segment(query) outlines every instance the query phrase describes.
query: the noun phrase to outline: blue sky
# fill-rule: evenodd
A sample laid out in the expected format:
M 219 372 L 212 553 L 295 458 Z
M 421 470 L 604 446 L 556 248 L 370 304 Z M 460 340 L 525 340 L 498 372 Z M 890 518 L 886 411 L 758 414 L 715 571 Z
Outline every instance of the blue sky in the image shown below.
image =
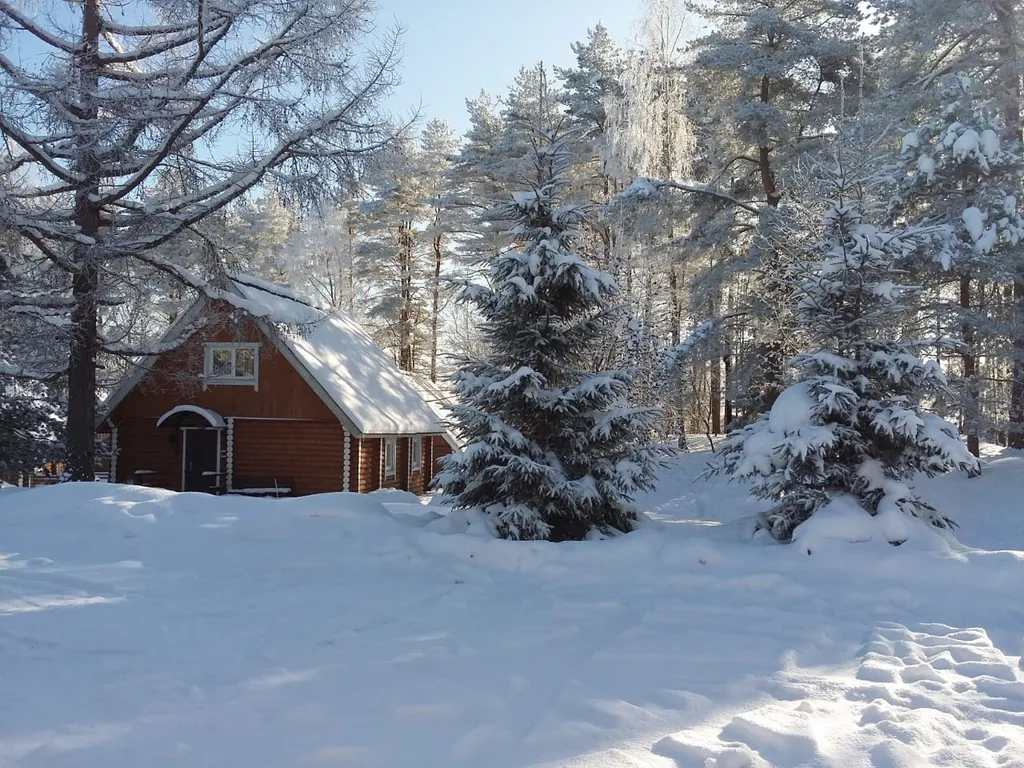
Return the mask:
M 447 119 L 461 134 L 468 126 L 464 100 L 484 89 L 495 95 L 502 95 L 520 67 L 541 61 L 563 67 L 575 62 L 570 46 L 573 41 L 585 39 L 587 29 L 602 22 L 620 43 L 629 39 L 641 6 L 640 0 L 379 0 L 381 25 L 396 19 L 406 27 L 401 75 L 403 83 L 390 102 L 390 109 L 400 114 L 422 103 L 423 116 Z

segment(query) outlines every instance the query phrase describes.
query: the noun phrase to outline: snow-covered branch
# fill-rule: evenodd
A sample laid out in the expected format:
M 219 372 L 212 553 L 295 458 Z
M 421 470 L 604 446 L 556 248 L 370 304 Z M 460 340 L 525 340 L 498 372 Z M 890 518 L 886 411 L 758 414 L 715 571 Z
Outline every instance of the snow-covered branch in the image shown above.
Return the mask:
M 657 196 L 665 190 L 674 190 L 686 193 L 711 197 L 725 202 L 755 215 L 759 214 L 759 208 L 720 191 L 709 185 L 691 181 L 660 180 L 645 178 L 638 178 L 618 197 L 621 202 L 629 202 L 646 200 Z

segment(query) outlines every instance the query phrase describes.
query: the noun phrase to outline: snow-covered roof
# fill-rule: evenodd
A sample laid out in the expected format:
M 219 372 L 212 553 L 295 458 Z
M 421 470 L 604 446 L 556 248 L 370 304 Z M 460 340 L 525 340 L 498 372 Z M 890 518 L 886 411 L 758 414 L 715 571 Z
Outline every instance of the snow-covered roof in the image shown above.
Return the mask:
M 407 372 L 405 375 L 410 383 L 434 412 L 439 422 L 445 426 L 445 432 L 444 436 L 449 445 L 456 449 L 460 448 L 459 440 L 455 434 L 448 426 L 452 419 L 451 406 L 455 399 L 453 394 L 444 390 L 441 386 L 431 380 L 426 376 L 420 374 Z
M 230 273 L 230 283 L 248 303 L 252 304 L 256 314 L 275 328 L 277 337 L 330 400 L 349 417 L 354 427 L 364 435 L 444 433 L 446 428 L 441 419 L 390 358 L 358 323 L 341 311 L 317 309 L 311 302 L 286 288 L 238 273 Z
M 250 275 L 231 271 L 228 275 L 231 285 L 246 301 L 241 305 L 253 314 L 260 315 L 273 322 L 290 325 L 299 325 L 317 322 L 323 318 L 325 313 L 315 307 L 312 301 L 289 288 L 256 278 Z

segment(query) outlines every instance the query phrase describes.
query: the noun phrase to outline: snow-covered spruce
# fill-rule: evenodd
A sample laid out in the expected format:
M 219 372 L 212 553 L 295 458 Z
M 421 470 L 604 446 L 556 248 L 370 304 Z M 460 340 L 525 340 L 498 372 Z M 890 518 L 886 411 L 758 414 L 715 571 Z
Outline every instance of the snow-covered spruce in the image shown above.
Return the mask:
M 901 284 L 894 260 L 915 244 L 918 233 L 885 231 L 865 221 L 860 202 L 850 195 L 850 187 L 839 173 L 830 180 L 837 194 L 825 218 L 825 232 L 796 287 L 797 319 L 811 342 L 809 351 L 793 359 L 797 379 L 759 420 L 732 434 L 709 471 L 751 480 L 755 496 L 777 502 L 760 522 L 777 540 L 789 541 L 795 528 L 820 508 L 839 497 L 853 497 L 868 513 L 881 517 L 888 540 L 896 545 L 907 539 L 906 515 L 920 518 L 942 529 L 954 524 L 916 494 L 910 482 L 918 472 L 933 475 L 955 468 L 976 475 L 980 467 L 949 423 L 919 407 L 922 399 L 947 387 L 938 363 L 922 361 L 908 346 L 887 337 L 898 324 L 902 298 L 914 290 Z
M 583 539 L 593 531 L 629 531 L 637 518 L 629 503 L 634 493 L 651 487 L 664 448 L 647 443 L 661 417 L 657 409 L 630 407 L 625 399 L 633 381 L 629 372 L 621 370 L 589 372 L 586 366 L 598 357 L 608 324 L 615 321 L 616 311 L 610 302 L 617 289 L 612 278 L 587 266 L 572 250 L 584 211 L 561 201 L 570 160 L 564 141 L 550 133 L 537 142 L 534 159 L 539 184 L 531 191 L 514 193 L 505 215 L 516 224 L 511 232 L 521 247 L 496 258 L 490 265 L 490 286 L 465 285 L 460 298 L 476 305 L 484 321 L 483 332 L 491 351 L 486 359 L 464 360 L 454 382 L 460 403 L 452 409 L 458 430 L 468 443 L 461 453 L 448 457 L 436 482 L 458 508 L 481 508 L 503 537 L 515 539 Z

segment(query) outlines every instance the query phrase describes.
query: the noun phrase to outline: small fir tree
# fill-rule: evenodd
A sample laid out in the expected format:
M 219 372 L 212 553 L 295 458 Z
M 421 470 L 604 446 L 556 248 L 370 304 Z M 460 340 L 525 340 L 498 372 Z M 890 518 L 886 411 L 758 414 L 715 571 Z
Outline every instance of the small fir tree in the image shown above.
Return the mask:
M 761 519 L 761 523 L 777 540 L 788 541 L 796 527 L 837 496 L 853 497 L 868 513 L 893 520 L 891 542 L 900 544 L 903 513 L 923 519 L 942 529 L 954 524 L 915 494 L 911 482 L 919 472 L 930 476 L 956 468 L 974 475 L 980 467 L 949 423 L 921 409 L 922 398 L 946 389 L 946 381 L 937 363 L 922 361 L 909 345 L 892 339 L 893 329 L 898 327 L 903 300 L 915 289 L 900 284 L 900 275 L 894 264 L 919 242 L 920 230 L 886 231 L 870 224 L 841 169 L 826 180 L 836 193 L 825 217 L 824 233 L 795 287 L 796 315 L 811 350 L 792 359 L 797 378 L 759 420 L 732 434 L 710 470 L 753 481 L 753 495 L 776 503 Z
M 656 409 L 628 406 L 627 399 L 633 378 L 627 370 L 590 371 L 587 367 L 599 358 L 608 325 L 616 321 L 617 310 L 610 304 L 617 290 L 614 279 L 587 266 L 573 251 L 584 213 L 580 207 L 562 202 L 571 157 L 562 138 L 552 131 L 535 142 L 533 154 L 535 188 L 514 194 L 504 215 L 516 224 L 511 234 L 521 246 L 494 259 L 490 265 L 490 286 L 467 284 L 460 298 L 475 305 L 483 320 L 483 332 L 491 352 L 485 359 L 463 360 L 454 382 L 460 403 L 452 409 L 457 429 L 466 442 L 465 450 L 448 457 L 436 483 L 459 509 L 482 508 L 502 537 L 513 539 L 581 540 L 593 531 L 631 531 L 637 515 L 628 505 L 634 493 L 651 487 L 665 449 L 648 442 L 661 417 Z
M 6 475 L 11 478 L 22 472 L 31 472 L 49 461 L 60 461 L 64 459 L 63 429 L 64 414 L 61 399 L 57 393 L 36 382 L 15 380 L 0 376 L 0 478 Z

